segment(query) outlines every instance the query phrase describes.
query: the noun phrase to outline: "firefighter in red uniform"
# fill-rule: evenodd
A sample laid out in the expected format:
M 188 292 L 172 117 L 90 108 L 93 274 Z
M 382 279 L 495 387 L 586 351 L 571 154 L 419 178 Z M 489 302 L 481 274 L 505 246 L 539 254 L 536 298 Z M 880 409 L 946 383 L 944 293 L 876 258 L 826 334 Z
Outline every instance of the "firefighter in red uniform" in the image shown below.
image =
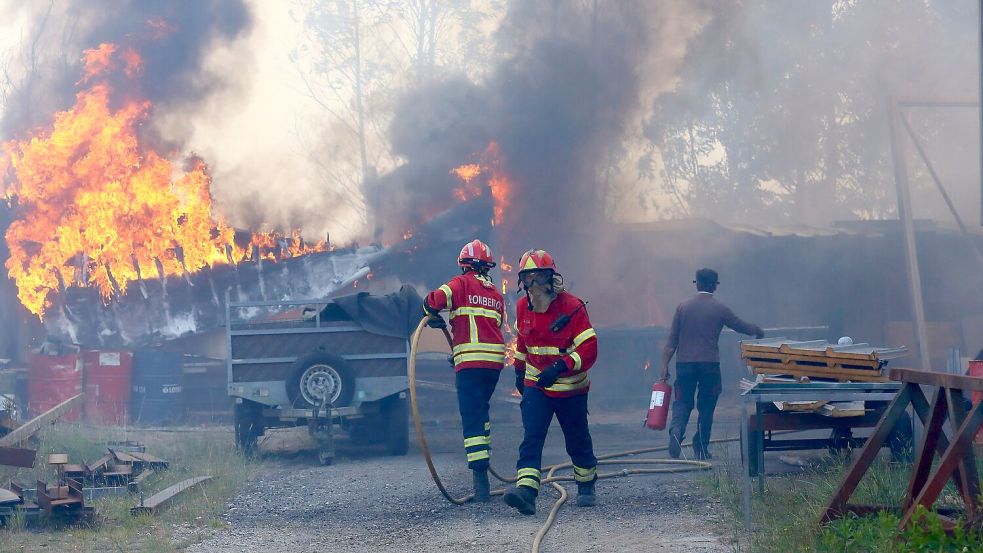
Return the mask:
M 535 504 L 540 484 L 542 452 L 553 415 L 558 419 L 565 439 L 566 450 L 571 459 L 578 488 L 577 506 L 595 505 L 596 460 L 588 427 L 588 411 L 589 371 L 597 357 L 597 338 L 589 320 L 585 302 L 563 290 L 563 283 L 551 255 L 542 250 L 531 250 L 522 255 L 519 265 L 519 282 L 526 291 L 526 299 L 517 304 L 517 321 L 518 333 L 514 364 L 516 375 L 516 387 L 522 395 L 521 410 L 525 437 L 520 445 L 516 486 L 505 494 L 505 502 L 523 514 L 535 515 Z
M 453 345 L 453 356 L 458 402 L 463 426 L 464 442 L 468 463 L 473 475 L 475 501 L 486 502 L 490 499 L 488 473 L 490 454 L 490 433 L 489 402 L 505 362 L 505 348 L 502 330 L 504 311 L 503 297 L 487 274 L 495 264 L 490 248 L 480 240 L 473 240 L 462 248 L 457 260 L 463 272 L 429 294 L 424 300 L 424 309 L 431 317 L 428 325 L 435 328 L 447 327 L 439 312 L 445 309 L 449 310 Z

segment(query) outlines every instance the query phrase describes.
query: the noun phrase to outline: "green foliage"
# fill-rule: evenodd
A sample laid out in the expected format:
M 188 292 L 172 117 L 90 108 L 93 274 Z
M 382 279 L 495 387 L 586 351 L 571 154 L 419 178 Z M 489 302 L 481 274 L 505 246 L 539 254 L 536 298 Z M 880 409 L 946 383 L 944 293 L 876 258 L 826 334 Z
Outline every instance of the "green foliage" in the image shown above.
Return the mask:
M 753 495 L 753 508 L 756 530 L 748 538 L 751 551 L 782 553 L 812 552 L 833 553 L 862 553 L 875 552 L 898 553 L 961 552 L 980 551 L 983 535 L 979 527 L 968 532 L 960 528 L 948 535 L 937 517 L 921 508 L 909 528 L 901 532 L 899 515 L 894 512 L 883 512 L 867 517 L 849 516 L 822 527 L 817 524 L 820 514 L 839 485 L 848 466 L 847 459 L 829 459 L 825 466 L 789 476 L 775 476 L 767 478 L 765 496 Z M 879 458 L 867 473 L 851 499 L 852 503 L 900 505 L 906 493 L 911 465 L 888 462 L 885 458 Z M 739 466 L 722 464 L 700 481 L 702 487 L 726 507 L 736 530 L 743 529 L 742 492 Z M 950 483 L 942 494 L 943 498 L 957 495 Z

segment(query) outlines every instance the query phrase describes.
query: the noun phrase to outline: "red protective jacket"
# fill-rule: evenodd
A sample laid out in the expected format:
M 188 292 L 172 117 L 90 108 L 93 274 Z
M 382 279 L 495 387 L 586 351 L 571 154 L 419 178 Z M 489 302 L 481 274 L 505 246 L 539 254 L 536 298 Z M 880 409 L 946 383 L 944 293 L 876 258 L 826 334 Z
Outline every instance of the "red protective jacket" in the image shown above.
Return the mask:
M 449 310 L 451 331 L 453 339 L 453 354 L 455 371 L 478 368 L 502 370 L 505 362 L 505 346 L 501 328 L 504 316 L 504 302 L 501 294 L 490 280 L 473 272 L 467 272 L 452 279 L 426 296 L 425 303 L 434 311 Z
M 563 360 L 569 370 L 561 372 L 555 384 L 544 391 L 548 397 L 567 397 L 588 393 L 590 384 L 589 371 L 597 358 L 597 339 L 585 306 L 579 298 L 567 292 L 561 292 L 552 302 L 545 313 L 534 313 L 525 297 L 517 302 L 517 318 L 518 334 L 514 365 L 517 374 L 524 374 L 525 386 L 536 386 L 540 372 L 559 359 Z M 554 333 L 551 328 L 554 322 L 565 313 L 571 315 L 569 322 L 565 327 Z

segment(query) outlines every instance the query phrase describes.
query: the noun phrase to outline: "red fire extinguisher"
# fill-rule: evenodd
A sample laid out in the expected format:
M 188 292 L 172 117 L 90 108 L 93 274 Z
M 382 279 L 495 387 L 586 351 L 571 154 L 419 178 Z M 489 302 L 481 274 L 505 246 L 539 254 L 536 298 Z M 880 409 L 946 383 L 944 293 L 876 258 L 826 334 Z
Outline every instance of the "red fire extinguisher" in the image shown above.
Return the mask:
M 672 392 L 672 387 L 664 380 L 660 380 L 653 384 L 650 405 L 645 424 L 649 429 L 658 430 L 663 430 L 666 426 L 669 410 L 669 405 Z

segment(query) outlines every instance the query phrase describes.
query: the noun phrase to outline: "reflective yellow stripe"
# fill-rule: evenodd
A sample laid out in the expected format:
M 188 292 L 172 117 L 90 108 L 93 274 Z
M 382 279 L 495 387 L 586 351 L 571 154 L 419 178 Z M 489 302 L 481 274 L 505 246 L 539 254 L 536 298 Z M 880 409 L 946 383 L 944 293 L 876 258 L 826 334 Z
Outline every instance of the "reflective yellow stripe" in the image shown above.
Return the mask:
M 581 468 L 574 465 L 574 476 L 576 481 L 581 482 L 589 482 L 595 479 L 596 473 L 596 467 L 588 468 Z
M 538 355 L 560 355 L 561 353 L 560 348 L 551 346 L 526 346 L 527 353 Z
M 520 468 L 517 472 L 518 479 L 519 478 L 527 477 L 531 476 L 537 478 L 537 479 L 541 477 L 541 473 L 540 470 L 533 468 Z
M 470 342 L 474 343 L 478 342 L 478 333 L 475 319 L 475 315 L 468 315 L 469 322 L 470 336 Z
M 505 345 L 503 344 L 487 343 L 475 342 L 473 343 L 469 343 L 459 344 L 453 347 L 453 353 L 457 354 L 467 352 L 505 352 Z
M 589 386 L 589 371 L 587 371 L 571 376 L 558 378 L 555 384 L 545 389 L 551 391 L 570 391 L 583 388 Z M 525 379 L 535 382 L 537 382 L 541 371 L 532 366 L 527 363 L 525 374 Z
M 468 453 L 467 458 L 468 462 L 473 461 L 485 459 L 489 459 L 490 455 L 489 450 L 483 450 L 472 453 Z
M 520 361 L 525 361 L 526 359 L 526 353 L 516 351 L 515 350 L 513 359 Z
M 487 436 L 474 436 L 476 437 L 471 437 L 464 440 L 464 445 L 466 448 L 475 446 L 480 445 L 490 445 L 490 438 Z
M 584 388 L 588 386 L 590 382 L 589 378 L 584 377 L 581 381 L 574 383 L 569 384 L 565 384 L 557 383 L 552 386 L 548 387 L 547 390 L 552 391 L 570 391 L 579 389 Z M 588 373 L 585 372 L 585 377 Z
M 481 316 L 495 319 L 499 325 L 501 322 L 501 314 L 497 311 L 490 309 L 478 307 L 460 307 L 451 311 L 450 316 L 452 319 L 458 316 L 462 316 L 466 315 L 471 316 Z
M 582 360 L 578 352 L 572 352 L 570 355 L 571 359 L 573 359 L 574 363 L 572 370 L 577 371 L 581 369 L 582 365 Z
M 505 364 L 505 354 L 485 353 L 464 353 L 460 354 L 454 355 L 454 364 L 472 361 L 486 361 Z
M 570 385 L 578 383 L 590 377 L 588 372 L 583 372 L 576 375 L 565 377 L 561 377 L 557 379 L 557 384 Z
M 573 341 L 574 348 L 579 347 L 582 343 L 591 338 L 596 336 L 596 332 L 593 328 L 589 328 L 578 335 Z
M 449 286 L 445 284 L 446 285 L 441 285 L 438 289 L 445 293 L 446 301 L 448 311 L 453 309 L 452 299 L 453 293 Z
M 531 488 L 538 490 L 539 488 L 539 482 L 531 478 L 522 478 L 517 481 L 516 486 L 523 486 Z

